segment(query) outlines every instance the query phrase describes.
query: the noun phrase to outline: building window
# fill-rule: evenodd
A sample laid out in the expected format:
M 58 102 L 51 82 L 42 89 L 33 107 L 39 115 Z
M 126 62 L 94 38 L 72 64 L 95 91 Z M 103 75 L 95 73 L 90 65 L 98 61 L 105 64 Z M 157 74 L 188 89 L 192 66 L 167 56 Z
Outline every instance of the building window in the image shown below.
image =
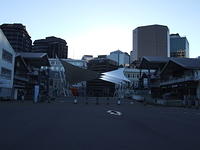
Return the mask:
M 53 86 L 53 79 L 50 79 L 50 85 Z
M 55 65 L 55 61 L 51 61 L 50 63 L 51 65 Z
M 11 79 L 12 73 L 12 71 L 3 67 L 1 69 L 1 76 L 7 79 Z
M 12 64 L 13 55 L 9 52 L 4 49 L 3 48 L 2 55 L 2 59 Z
M 58 73 L 55 73 L 55 78 L 58 78 Z

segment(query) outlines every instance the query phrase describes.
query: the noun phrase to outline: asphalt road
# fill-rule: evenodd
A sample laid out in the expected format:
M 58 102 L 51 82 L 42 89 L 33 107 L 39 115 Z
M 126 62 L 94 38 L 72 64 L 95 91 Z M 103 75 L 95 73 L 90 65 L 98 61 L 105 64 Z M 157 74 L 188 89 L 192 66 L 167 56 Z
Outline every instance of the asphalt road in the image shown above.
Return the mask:
M 138 150 L 142 149 L 147 150 L 187 150 L 200 150 L 200 111 L 195 109 L 173 108 L 154 106 L 145 106 L 138 104 L 124 104 L 119 106 L 114 104 L 108 106 L 104 104 L 97 105 L 93 104 L 75 104 L 62 102 L 47 104 L 34 104 L 26 102 L 22 104 L 12 104 L 0 103 L 0 150 L 59 150 Z M 121 112 L 121 116 L 114 115 L 107 112 L 109 110 L 115 110 Z

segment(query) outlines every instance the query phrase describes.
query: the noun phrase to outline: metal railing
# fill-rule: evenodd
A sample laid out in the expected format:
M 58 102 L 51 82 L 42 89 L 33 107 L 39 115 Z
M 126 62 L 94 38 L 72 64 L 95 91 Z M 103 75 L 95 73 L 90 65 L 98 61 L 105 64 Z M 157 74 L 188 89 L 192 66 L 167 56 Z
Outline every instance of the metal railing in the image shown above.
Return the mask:
M 185 76 L 177 78 L 172 78 L 168 80 L 165 81 L 161 80 L 160 85 L 165 85 L 177 83 L 189 81 L 195 81 L 200 80 L 200 77 L 198 76 Z

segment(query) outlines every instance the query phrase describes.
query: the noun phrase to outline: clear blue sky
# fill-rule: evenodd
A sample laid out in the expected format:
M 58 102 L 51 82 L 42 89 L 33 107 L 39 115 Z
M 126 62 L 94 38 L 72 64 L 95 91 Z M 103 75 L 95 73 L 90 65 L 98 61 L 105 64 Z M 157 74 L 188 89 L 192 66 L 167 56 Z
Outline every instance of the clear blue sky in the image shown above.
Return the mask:
M 119 49 L 129 53 L 132 49 L 132 30 L 139 26 L 143 25 L 158 24 L 166 25 L 170 28 L 170 33 L 178 33 L 182 36 L 186 36 L 190 44 L 190 57 L 195 57 L 200 56 L 200 0 L 1 0 L 0 20 L 0 24 L 5 23 L 23 23 L 26 27 L 33 40 L 43 38 L 47 36 L 55 36 L 63 38 L 68 42 L 69 50 L 69 56 L 73 58 L 80 58 L 85 54 L 90 54 L 94 55 L 103 54 L 109 54 L 109 52 Z

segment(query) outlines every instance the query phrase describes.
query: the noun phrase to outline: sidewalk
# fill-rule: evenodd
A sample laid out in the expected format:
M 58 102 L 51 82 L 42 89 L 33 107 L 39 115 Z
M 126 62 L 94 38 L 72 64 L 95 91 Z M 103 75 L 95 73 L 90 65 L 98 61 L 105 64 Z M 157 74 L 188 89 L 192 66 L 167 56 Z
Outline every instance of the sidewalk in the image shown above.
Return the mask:
M 159 99 L 155 99 L 151 98 L 151 100 L 147 100 L 146 103 L 149 104 L 157 105 L 161 106 L 172 107 L 181 107 L 194 108 L 198 109 L 200 108 L 200 104 L 196 104 L 192 105 L 191 102 L 189 105 L 185 105 L 183 100 L 171 100 Z

